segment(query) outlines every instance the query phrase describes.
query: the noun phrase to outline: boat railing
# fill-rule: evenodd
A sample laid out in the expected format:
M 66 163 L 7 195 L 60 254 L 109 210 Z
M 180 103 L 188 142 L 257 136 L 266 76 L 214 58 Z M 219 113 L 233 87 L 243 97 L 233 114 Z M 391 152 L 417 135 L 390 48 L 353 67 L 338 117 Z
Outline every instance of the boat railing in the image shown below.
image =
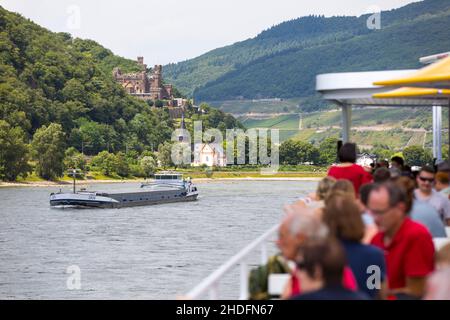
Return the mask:
M 219 282 L 236 267 L 240 266 L 240 272 L 239 283 L 240 287 L 239 292 L 239 300 L 247 300 L 249 296 L 249 287 L 248 278 L 249 272 L 248 263 L 248 259 L 255 251 L 260 250 L 260 258 L 261 264 L 266 264 L 268 259 L 268 244 L 276 235 L 280 224 L 276 224 L 271 228 L 244 248 L 213 272 L 185 295 L 185 299 L 200 299 L 209 293 L 209 298 L 213 300 L 219 299 Z

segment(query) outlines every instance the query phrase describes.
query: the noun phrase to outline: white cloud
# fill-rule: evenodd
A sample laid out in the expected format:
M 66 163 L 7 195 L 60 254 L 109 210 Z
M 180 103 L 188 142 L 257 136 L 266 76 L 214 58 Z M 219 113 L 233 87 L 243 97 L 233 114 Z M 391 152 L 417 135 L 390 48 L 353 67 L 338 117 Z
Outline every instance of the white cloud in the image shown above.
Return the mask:
M 225 1 L 211 0 L 146 0 L 109 1 L 103 0 L 1 0 L 0 4 L 9 10 L 17 12 L 45 27 L 53 31 L 69 32 L 76 36 L 95 40 L 120 55 L 134 59 L 139 55 L 145 56 L 148 64 L 161 64 L 180 61 L 197 56 L 215 48 L 231 44 L 255 36 L 261 31 L 281 22 L 310 14 L 321 14 L 326 16 L 339 15 L 359 15 L 365 13 L 369 7 L 376 6 L 384 10 L 401 6 L 414 1 L 410 0 L 315 0 L 229 0 Z M 74 5 L 80 8 L 80 29 L 69 29 L 68 21 L 74 17 L 67 13 L 67 9 Z

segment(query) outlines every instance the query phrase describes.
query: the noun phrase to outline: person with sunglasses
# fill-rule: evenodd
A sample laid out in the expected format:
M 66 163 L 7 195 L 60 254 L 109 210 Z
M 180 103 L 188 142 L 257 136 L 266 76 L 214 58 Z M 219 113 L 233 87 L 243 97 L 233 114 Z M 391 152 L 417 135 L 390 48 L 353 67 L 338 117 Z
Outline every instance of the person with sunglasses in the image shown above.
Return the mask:
M 450 226 L 450 201 L 444 195 L 433 189 L 433 184 L 435 181 L 435 172 L 433 168 L 428 166 L 423 166 L 416 177 L 416 181 L 418 186 L 414 193 L 417 201 L 425 202 L 429 204 L 437 210 L 444 224 Z

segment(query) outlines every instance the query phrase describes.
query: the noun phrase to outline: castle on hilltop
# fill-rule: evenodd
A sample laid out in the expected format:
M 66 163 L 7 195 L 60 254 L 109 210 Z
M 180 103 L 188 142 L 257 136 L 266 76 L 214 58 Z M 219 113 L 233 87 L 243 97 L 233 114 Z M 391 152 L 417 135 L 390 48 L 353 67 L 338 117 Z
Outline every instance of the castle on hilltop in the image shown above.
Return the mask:
M 155 65 L 150 76 L 147 73 L 147 66 L 144 62 L 144 57 L 138 57 L 137 62 L 141 69 L 141 72 L 133 73 L 123 74 L 119 67 L 113 68 L 113 76 L 116 81 L 121 84 L 128 93 L 144 100 L 167 100 L 174 101 L 173 88 L 171 84 L 163 84 L 162 79 L 162 65 Z

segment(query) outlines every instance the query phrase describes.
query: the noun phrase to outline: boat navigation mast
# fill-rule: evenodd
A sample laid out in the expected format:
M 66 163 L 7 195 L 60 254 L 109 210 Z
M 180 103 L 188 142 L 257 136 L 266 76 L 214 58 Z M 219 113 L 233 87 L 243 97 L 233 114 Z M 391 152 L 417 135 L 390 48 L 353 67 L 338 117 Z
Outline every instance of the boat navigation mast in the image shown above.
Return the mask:
M 77 173 L 76 169 L 71 169 L 69 173 L 69 177 L 71 174 L 73 178 L 73 192 L 75 195 L 76 191 L 76 171 Z

